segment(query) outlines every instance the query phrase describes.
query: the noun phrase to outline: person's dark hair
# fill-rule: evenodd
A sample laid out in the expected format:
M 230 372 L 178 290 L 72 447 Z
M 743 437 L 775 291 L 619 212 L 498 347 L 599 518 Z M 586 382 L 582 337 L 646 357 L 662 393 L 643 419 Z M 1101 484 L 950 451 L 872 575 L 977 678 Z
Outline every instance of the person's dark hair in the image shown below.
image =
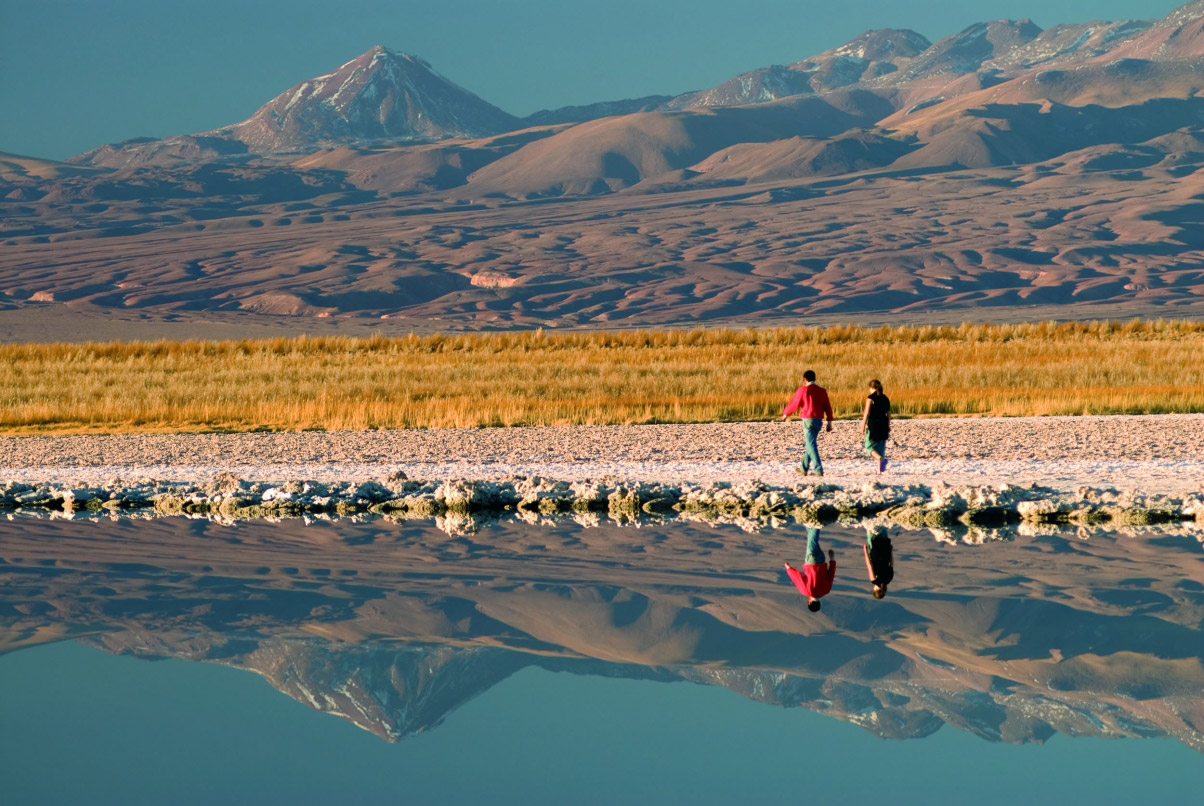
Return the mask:
M 873 595 L 875 599 L 881 599 L 885 597 L 887 590 L 886 585 L 876 586 L 873 590 Z
M 803 375 L 804 380 L 810 382 L 814 382 L 816 379 L 816 375 L 814 371 L 809 369 L 804 372 Z
M 809 601 L 807 605 L 808 609 L 812 612 L 818 612 L 821 608 L 821 602 L 817 600 Z
M 879 393 L 884 393 L 883 385 L 879 379 L 874 379 L 869 381 L 869 386 Z

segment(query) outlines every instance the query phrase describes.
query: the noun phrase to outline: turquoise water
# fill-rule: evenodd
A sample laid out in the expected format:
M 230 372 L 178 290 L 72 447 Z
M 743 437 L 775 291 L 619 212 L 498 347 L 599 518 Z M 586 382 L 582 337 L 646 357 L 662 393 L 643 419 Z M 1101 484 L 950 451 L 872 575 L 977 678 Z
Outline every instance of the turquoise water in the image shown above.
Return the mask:
M 886 601 L 871 599 L 858 555 L 865 531 L 829 527 L 822 538 L 843 563 L 821 614 L 810 614 L 780 569 L 802 547 L 804 535 L 788 528 L 753 535 L 731 528 L 679 524 L 648 527 L 494 524 L 470 535 L 447 535 L 430 524 L 259 522 L 234 526 L 165 518 L 157 521 L 0 522 L 0 801 L 7 804 L 476 803 L 727 803 L 784 798 L 828 802 L 946 803 L 1195 802 L 1204 776 L 1204 717 L 1202 545 L 1194 533 L 1042 533 L 979 545 L 954 544 L 926 533 L 894 535 L 896 579 Z
M 946 728 L 923 740 L 883 740 L 851 725 L 806 710 L 766 707 L 721 689 L 689 684 L 607 679 L 530 669 L 519 672 L 458 710 L 436 729 L 391 745 L 330 715 L 316 713 L 280 695 L 253 675 L 213 665 L 117 657 L 73 643 L 61 643 L 0 657 L 1 768 L 8 804 L 251 803 L 605 803 L 609 802 L 728 803 L 757 798 L 848 802 L 876 794 L 896 803 L 1048 803 L 1084 799 L 1107 803 L 1196 798 L 1204 770 L 1204 756 L 1168 739 L 1118 740 L 1055 737 L 1045 745 L 998 745 Z

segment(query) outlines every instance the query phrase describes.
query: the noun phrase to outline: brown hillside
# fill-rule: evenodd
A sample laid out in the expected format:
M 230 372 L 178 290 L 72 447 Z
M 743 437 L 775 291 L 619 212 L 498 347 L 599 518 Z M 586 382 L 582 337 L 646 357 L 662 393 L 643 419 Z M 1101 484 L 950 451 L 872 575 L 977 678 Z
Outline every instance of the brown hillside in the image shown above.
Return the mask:
M 866 132 L 854 132 L 827 139 L 797 137 L 760 144 L 741 144 L 718 151 L 691 168 L 706 180 L 737 179 L 752 182 L 763 182 L 815 176 L 830 176 L 858 172 L 889 165 L 912 149 L 901 140 Z
M 580 125 L 527 146 L 473 174 L 468 182 L 476 194 L 499 193 L 518 196 L 566 195 L 610 192 L 676 169 L 687 168 L 719 150 L 738 143 L 765 142 L 796 136 L 827 137 L 871 122 L 890 108 L 885 100 L 866 91 L 820 97 L 801 97 L 757 106 L 647 113 L 603 119 Z
M 343 146 L 325 150 L 296 159 L 291 164 L 297 168 L 306 171 L 318 168 L 344 172 L 348 181 L 361 188 L 391 193 L 408 193 L 443 190 L 463 185 L 471 173 L 529 143 L 552 135 L 566 127 L 562 125 L 536 128 L 496 137 L 477 140 L 444 141 L 430 144 L 402 145 Z
M 915 111 L 903 110 L 879 121 L 882 128 L 906 135 L 937 131 L 952 126 L 970 110 L 991 105 L 1039 104 L 1046 101 L 1068 106 L 1085 106 L 1091 104 L 1113 108 L 1139 104 L 1152 99 L 1189 99 L 1204 89 L 1204 72 L 1189 63 L 1158 63 L 1130 60 L 1065 70 L 1037 71 L 995 86 L 982 89 Z

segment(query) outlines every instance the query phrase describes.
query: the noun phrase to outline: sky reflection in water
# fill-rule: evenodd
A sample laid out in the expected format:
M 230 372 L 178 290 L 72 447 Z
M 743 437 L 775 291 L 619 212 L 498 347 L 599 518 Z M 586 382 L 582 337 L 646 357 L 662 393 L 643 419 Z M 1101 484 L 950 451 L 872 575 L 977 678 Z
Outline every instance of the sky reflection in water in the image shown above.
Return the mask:
M 870 599 L 858 529 L 823 529 L 824 545 L 837 551 L 837 583 L 819 615 L 809 613 L 780 566 L 802 561 L 803 529 L 794 527 L 749 534 L 734 528 L 679 524 L 660 527 L 494 524 L 472 535 L 449 536 L 424 523 L 220 524 L 179 520 L 95 522 L 16 521 L 0 525 L 0 725 L 0 770 L 20 802 L 237 802 L 372 797 L 406 801 L 596 802 L 616 798 L 699 803 L 794 793 L 838 801 L 877 793 L 899 802 L 965 797 L 1050 802 L 1070 797 L 1191 796 L 1204 768 L 1203 745 L 1201 544 L 1192 533 L 1042 533 L 979 546 L 947 544 L 919 532 L 895 535 L 896 581 L 885 601 Z M 56 639 L 70 634 L 111 652 L 197 661 L 151 664 Z M 1105 742 L 1099 735 L 1170 737 Z M 240 668 L 255 671 L 297 703 Z

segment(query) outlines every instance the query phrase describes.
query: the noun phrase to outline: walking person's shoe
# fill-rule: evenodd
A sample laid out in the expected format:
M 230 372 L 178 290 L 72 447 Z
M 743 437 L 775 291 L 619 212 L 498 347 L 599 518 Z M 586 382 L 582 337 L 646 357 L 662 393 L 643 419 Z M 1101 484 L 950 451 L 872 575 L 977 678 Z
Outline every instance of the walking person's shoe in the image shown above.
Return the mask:
M 886 471 L 888 461 L 885 456 L 880 459 L 879 473 L 881 473 Z

